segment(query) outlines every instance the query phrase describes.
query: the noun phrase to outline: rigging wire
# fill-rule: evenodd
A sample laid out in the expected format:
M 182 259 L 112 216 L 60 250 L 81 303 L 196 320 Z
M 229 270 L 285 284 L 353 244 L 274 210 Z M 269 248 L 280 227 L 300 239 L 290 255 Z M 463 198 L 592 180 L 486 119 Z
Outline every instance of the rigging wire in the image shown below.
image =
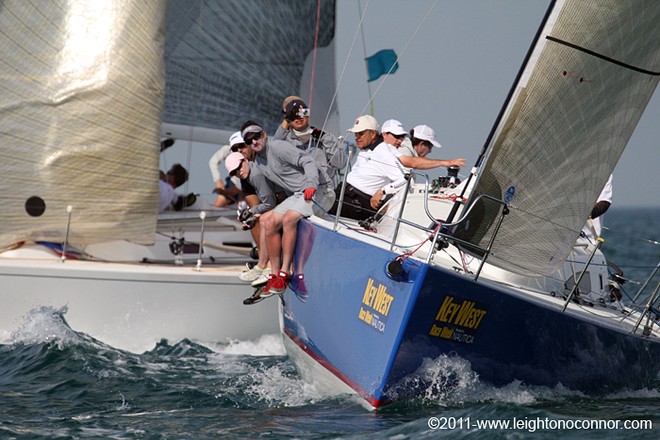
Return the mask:
M 317 9 L 315 30 L 315 34 L 313 50 L 313 56 L 311 76 L 310 82 L 309 97 L 309 103 L 308 105 L 310 109 L 312 108 L 313 92 L 314 85 L 315 79 L 315 72 L 317 57 L 318 41 L 320 20 L 321 6 L 321 0 L 317 0 Z
M 336 101 L 339 89 L 342 82 L 352 53 L 356 42 L 359 31 L 362 26 L 363 21 L 366 14 L 366 10 L 368 6 L 368 2 L 363 15 L 360 15 L 360 20 L 358 24 L 357 28 L 354 34 L 352 42 L 347 55 L 345 59 L 343 67 L 335 88 L 334 93 L 327 111 L 325 119 L 321 130 L 325 130 L 331 111 Z
M 358 27 L 359 27 L 362 43 L 364 61 L 367 59 L 366 44 L 364 33 L 364 26 L 362 26 L 362 20 Z M 372 93 L 370 81 L 367 81 L 367 85 L 369 96 L 368 106 L 371 108 L 369 114 L 373 116 L 374 114 L 374 109 Z M 359 15 L 362 16 L 361 4 L 361 0 L 358 0 L 357 4 Z M 361 113 L 362 114 L 364 113 L 364 109 Z M 365 9 L 365 16 L 366 14 L 366 7 Z M 369 3 L 367 2 L 367 8 Z
M 397 62 L 401 57 L 406 51 L 429 16 L 435 6 L 438 2 L 438 0 L 435 0 L 419 23 L 417 27 L 408 40 L 406 44 L 397 57 Z M 371 102 L 376 96 L 382 87 L 389 78 L 389 75 L 394 67 L 395 64 L 393 64 L 388 71 L 384 79 L 380 83 L 374 92 L 373 97 L 369 97 Z M 361 113 L 363 115 L 369 105 L 370 104 L 366 104 Z

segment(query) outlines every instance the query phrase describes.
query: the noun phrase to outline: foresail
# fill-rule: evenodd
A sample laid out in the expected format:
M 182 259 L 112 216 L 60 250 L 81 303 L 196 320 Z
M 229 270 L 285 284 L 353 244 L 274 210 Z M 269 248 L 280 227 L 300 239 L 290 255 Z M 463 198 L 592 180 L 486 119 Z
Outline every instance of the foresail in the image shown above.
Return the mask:
M 168 4 L 166 54 L 166 66 L 167 78 L 164 119 L 165 128 L 189 139 L 207 142 L 220 142 L 215 138 L 239 129 L 242 123 L 249 119 L 257 120 L 271 135 L 281 122 L 282 101 L 287 95 L 301 95 L 311 107 L 311 123 L 319 127 L 323 126 L 335 90 L 334 59 L 335 1 L 262 0 L 170 0 Z M 309 94 L 315 43 L 317 48 L 312 99 L 310 103 Z M 333 104 L 329 129 L 336 130 L 332 123 L 337 124 L 336 108 Z M 315 42 L 318 5 L 320 5 L 320 17 L 317 42 Z
M 612 172 L 658 83 L 660 67 L 660 2 L 643 0 L 570 0 L 558 2 L 549 17 L 494 135 L 469 203 L 484 194 L 509 203 L 510 210 L 496 236 L 488 262 L 508 270 L 527 275 L 549 275 L 566 259 L 604 184 Z M 492 237 L 501 205 L 482 200 L 474 205 L 466 220 L 456 231 L 456 235 L 485 247 Z
M 67 227 L 67 207 L 71 207 L 70 240 L 77 244 L 119 239 L 145 243 L 153 242 L 158 208 L 158 171 L 159 137 L 164 85 L 163 57 L 165 1 L 115 0 L 111 2 L 80 0 L 7 0 L 0 7 L 0 189 L 3 198 L 0 207 L 0 245 L 5 246 L 18 241 L 43 240 L 63 242 Z

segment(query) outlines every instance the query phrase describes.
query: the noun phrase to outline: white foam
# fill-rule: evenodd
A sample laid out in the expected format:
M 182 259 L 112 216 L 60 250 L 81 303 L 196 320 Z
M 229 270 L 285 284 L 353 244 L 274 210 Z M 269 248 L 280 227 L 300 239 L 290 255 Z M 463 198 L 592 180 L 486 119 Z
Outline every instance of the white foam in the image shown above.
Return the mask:
M 581 392 L 567 389 L 560 384 L 552 388 L 541 386 L 531 386 L 515 380 L 504 386 L 495 386 L 480 380 L 479 375 L 471 369 L 470 362 L 457 356 L 442 355 L 435 359 L 425 359 L 416 372 L 405 378 L 393 388 L 393 393 L 396 399 L 397 392 L 404 395 L 408 393 L 410 387 L 424 388 L 419 390 L 424 402 L 445 406 L 462 405 L 467 403 L 502 402 L 524 405 L 532 404 L 540 400 L 554 400 L 585 395 Z M 650 397 L 657 397 L 660 392 L 650 393 Z M 635 397 L 639 397 L 639 392 L 632 392 Z
M 277 406 L 294 407 L 312 404 L 331 396 L 326 396 L 322 394 L 311 384 L 306 383 L 297 377 L 290 377 L 284 374 L 280 366 L 274 366 L 252 374 L 254 383 L 245 390 L 246 393 L 254 395 L 257 399 L 266 403 L 270 406 Z
M 79 340 L 79 336 L 69 327 L 64 318 L 64 315 L 68 309 L 66 305 L 58 309 L 51 307 L 41 306 L 29 311 L 23 318 L 23 322 L 17 329 L 13 331 L 9 337 L 9 343 L 15 343 L 34 344 L 48 342 L 56 342 L 60 347 L 64 344 L 74 342 Z
M 255 340 L 242 341 L 238 340 L 233 340 L 226 344 L 204 344 L 209 348 L 218 353 L 224 354 L 237 355 L 264 356 L 284 356 L 286 353 L 280 334 L 267 334 L 262 336 Z

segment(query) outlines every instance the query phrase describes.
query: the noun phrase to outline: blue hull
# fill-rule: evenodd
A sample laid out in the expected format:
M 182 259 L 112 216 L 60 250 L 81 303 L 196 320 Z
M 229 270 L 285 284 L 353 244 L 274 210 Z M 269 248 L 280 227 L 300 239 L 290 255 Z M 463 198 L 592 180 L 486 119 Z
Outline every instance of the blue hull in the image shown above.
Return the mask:
M 409 259 L 405 261 L 403 275 L 395 279 L 387 275 L 386 266 L 397 255 L 303 220 L 299 227 L 295 266 L 298 273 L 304 273 L 305 289 L 295 284 L 284 294 L 283 329 L 286 336 L 311 357 L 348 385 L 375 407 L 404 398 L 416 397 L 425 391 L 423 384 L 409 387 L 404 379 L 419 368 L 425 358 L 434 359 L 444 354 L 457 355 L 469 361 L 482 380 L 501 386 L 517 379 L 529 384 L 552 386 L 560 383 L 567 387 L 590 393 L 625 387 L 638 388 L 646 386 L 654 380 L 660 368 L 660 344 L 642 337 L 582 320 L 561 311 L 560 307 L 532 301 L 494 286 L 472 281 L 459 274 Z

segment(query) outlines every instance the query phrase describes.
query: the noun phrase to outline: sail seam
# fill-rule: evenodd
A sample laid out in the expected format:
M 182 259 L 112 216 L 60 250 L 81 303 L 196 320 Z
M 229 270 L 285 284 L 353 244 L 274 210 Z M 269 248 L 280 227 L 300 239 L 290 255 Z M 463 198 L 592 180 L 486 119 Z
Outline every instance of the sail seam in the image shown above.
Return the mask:
M 645 74 L 653 76 L 659 76 L 660 72 L 655 72 L 648 70 L 632 65 L 623 62 L 574 44 L 568 42 L 548 35 L 546 39 L 553 42 L 567 46 L 591 55 L 612 63 L 616 64 L 625 68 L 629 69 Z

